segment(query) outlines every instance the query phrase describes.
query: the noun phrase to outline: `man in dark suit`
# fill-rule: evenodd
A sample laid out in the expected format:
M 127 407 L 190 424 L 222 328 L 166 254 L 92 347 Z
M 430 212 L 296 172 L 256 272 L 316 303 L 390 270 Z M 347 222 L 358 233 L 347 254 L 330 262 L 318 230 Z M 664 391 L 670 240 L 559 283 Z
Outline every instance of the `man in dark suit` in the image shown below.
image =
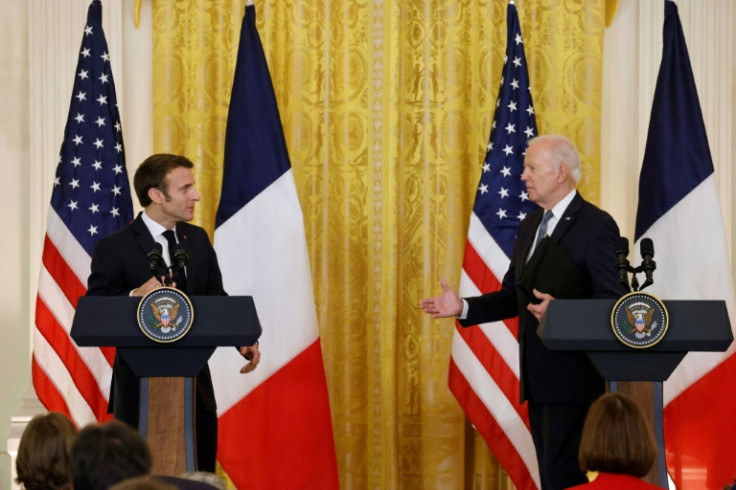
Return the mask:
M 604 381 L 583 352 L 551 351 L 544 346 L 537 334 L 538 323 L 553 297 L 546 292 L 533 289 L 534 303 L 520 293 L 518 286 L 525 267 L 542 237 L 548 236 L 569 258 L 580 273 L 582 284 L 576 284 L 577 297 L 600 298 L 617 298 L 626 292 L 619 283 L 615 264 L 615 248 L 620 231 L 611 216 L 583 199 L 575 188 L 581 177 L 580 157 L 573 144 L 563 136 L 547 135 L 530 140 L 521 177 L 526 185 L 529 198 L 542 208 L 521 222 L 515 242 L 509 268 L 503 279 L 501 290 L 464 300 L 441 279 L 443 293 L 436 297 L 421 300 L 420 307 L 435 318 L 458 316 L 461 325 L 468 326 L 519 316 L 519 329 L 521 402 L 528 401 L 531 434 L 535 445 L 543 489 L 559 489 L 588 481 L 578 467 L 577 455 L 584 419 L 589 406 L 604 390 Z
M 156 154 L 145 160 L 137 170 L 134 177 L 134 187 L 143 210 L 133 222 L 114 233 L 99 240 L 93 253 L 87 295 L 92 296 L 130 295 L 143 296 L 162 285 L 164 277 L 155 277 L 148 266 L 147 255 L 159 242 L 165 262 L 171 264 L 170 249 L 183 248 L 190 256 L 185 270 L 172 277 L 173 283 L 189 295 L 226 295 L 215 252 L 205 231 L 201 228 L 187 223 L 193 219 L 195 203 L 201 198 L 195 188 L 191 161 L 181 156 L 166 154 Z M 196 379 L 197 392 L 196 397 L 197 456 L 199 470 L 214 472 L 217 442 L 217 421 L 216 406 L 209 367 L 205 366 Z M 120 356 L 115 357 L 109 407 L 116 418 L 138 428 L 139 380 Z M 258 365 L 260 354 L 257 344 L 238 349 L 249 362 L 240 373 L 250 372 Z

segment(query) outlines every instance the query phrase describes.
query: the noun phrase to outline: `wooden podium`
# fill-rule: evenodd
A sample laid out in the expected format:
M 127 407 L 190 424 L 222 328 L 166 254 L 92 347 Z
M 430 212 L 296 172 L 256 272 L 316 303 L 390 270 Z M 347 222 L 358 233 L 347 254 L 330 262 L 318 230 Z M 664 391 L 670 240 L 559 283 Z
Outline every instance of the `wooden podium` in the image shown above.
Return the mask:
M 539 326 L 538 333 L 546 347 L 553 350 L 585 351 L 602 377 L 610 382 L 613 391 L 618 382 L 650 382 L 649 386 L 643 388 L 639 386 L 627 390 L 650 416 L 658 447 L 658 460 L 648 480 L 667 489 L 667 473 L 664 446 L 662 382 L 669 377 L 688 352 L 695 351 L 708 351 L 721 352 L 727 350 L 734 339 L 725 302 L 717 300 L 689 301 L 685 300 L 663 301 L 669 315 L 669 326 L 666 334 L 659 343 L 645 349 L 634 349 L 623 344 L 616 336 L 611 327 L 611 312 L 617 300 L 579 299 L 575 300 L 554 300 L 549 303 L 545 316 Z
M 147 440 L 153 457 L 153 473 L 174 476 L 186 471 L 196 471 L 195 391 L 194 378 L 206 364 L 216 347 L 253 345 L 262 332 L 252 297 L 240 296 L 190 296 L 195 314 L 188 334 L 175 342 L 164 344 L 149 339 L 140 329 L 137 322 L 137 311 L 141 297 L 80 297 L 70 335 L 79 346 L 114 346 L 141 382 L 139 430 Z

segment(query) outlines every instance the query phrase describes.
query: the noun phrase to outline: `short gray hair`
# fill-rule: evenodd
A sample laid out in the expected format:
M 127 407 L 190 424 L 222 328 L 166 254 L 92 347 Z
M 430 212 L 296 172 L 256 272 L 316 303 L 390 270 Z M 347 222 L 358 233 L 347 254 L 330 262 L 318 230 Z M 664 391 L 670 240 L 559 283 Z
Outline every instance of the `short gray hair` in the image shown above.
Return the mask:
M 528 140 L 528 145 L 538 142 L 548 142 L 550 145 L 548 150 L 554 159 L 556 164 L 565 164 L 567 167 L 576 185 L 580 182 L 582 175 L 581 159 L 578 151 L 573 143 L 565 136 L 553 134 L 547 134 L 534 137 Z

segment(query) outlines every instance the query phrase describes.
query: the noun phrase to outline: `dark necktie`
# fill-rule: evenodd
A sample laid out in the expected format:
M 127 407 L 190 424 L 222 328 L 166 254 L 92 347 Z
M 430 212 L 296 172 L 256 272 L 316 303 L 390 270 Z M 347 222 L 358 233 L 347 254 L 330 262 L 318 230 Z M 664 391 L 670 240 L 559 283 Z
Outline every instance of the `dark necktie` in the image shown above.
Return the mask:
M 178 265 L 175 262 L 175 254 L 177 243 L 175 233 L 173 230 L 166 230 L 163 234 L 167 241 L 170 261 L 170 265 L 172 265 L 172 272 L 173 280 L 176 284 L 177 289 L 186 292 L 187 288 L 187 278 L 184 269 L 179 269 Z
M 547 227 L 550 220 L 553 216 L 553 214 L 550 210 L 546 210 L 544 214 L 540 224 L 534 247 L 536 249 L 540 242 L 547 234 Z

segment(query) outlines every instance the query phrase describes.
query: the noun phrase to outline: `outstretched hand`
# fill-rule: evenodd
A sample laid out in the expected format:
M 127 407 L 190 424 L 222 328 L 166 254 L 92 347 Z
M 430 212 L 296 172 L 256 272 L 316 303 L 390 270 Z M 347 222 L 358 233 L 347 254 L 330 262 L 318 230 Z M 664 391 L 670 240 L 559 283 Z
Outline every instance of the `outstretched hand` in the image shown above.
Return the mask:
M 427 298 L 420 300 L 419 306 L 434 318 L 457 317 L 463 312 L 463 303 L 459 296 L 448 284 L 443 277 L 440 281 L 443 293 L 433 298 Z
M 554 299 L 550 294 L 540 292 L 537 289 L 533 289 L 534 296 L 542 301 L 536 305 L 531 303 L 526 307 L 539 322 L 541 319 L 545 313 L 547 308 L 550 301 Z

